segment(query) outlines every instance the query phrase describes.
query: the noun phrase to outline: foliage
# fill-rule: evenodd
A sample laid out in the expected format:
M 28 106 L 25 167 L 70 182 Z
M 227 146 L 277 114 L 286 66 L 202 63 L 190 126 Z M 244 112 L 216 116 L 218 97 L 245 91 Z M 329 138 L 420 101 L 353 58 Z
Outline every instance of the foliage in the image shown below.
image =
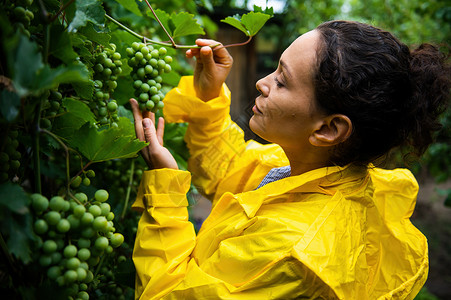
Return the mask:
M 0 287 L 6 298 L 42 299 L 52 296 L 58 299 L 77 298 L 119 299 L 133 298 L 134 282 L 134 269 L 131 257 L 139 215 L 131 210 L 131 199 L 136 197 L 139 180 L 145 169 L 145 163 L 137 154 L 147 144 L 135 138 L 133 119 L 128 101 L 130 97 L 152 92 L 151 103 L 146 102 L 146 107 L 159 114 L 163 104 L 160 100 L 168 90 L 178 83 L 180 76 L 192 73 L 191 67 L 185 62 L 183 52 L 175 49 L 192 47 L 195 37 L 206 32 L 214 32 L 215 28 L 206 16 L 200 16 L 193 1 L 172 0 L 155 3 L 155 16 L 150 3 L 131 0 L 17 0 L 7 0 L 0 14 L 0 129 L 2 133 L 0 140 L 0 222 L 1 226 L 0 245 L 2 249 Z M 187 151 L 183 138 L 187 124 L 168 124 L 165 128 L 165 144 L 176 159 L 181 169 L 186 169 Z M 243 22 L 253 30 L 248 35 L 255 35 L 269 17 L 260 10 L 258 16 Z

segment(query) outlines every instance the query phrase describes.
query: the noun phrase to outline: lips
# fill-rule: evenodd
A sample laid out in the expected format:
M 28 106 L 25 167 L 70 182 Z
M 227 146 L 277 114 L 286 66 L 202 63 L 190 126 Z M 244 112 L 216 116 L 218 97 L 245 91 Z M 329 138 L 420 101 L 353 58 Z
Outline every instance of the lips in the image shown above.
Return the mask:
M 262 112 L 259 108 L 257 104 L 257 101 L 255 101 L 255 105 L 253 106 L 252 110 L 254 113 L 255 114 L 262 114 Z

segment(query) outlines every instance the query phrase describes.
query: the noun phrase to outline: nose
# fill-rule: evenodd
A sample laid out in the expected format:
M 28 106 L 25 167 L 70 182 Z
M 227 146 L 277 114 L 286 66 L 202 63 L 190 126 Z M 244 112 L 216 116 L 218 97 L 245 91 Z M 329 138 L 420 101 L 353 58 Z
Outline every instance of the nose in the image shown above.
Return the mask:
M 257 81 L 256 86 L 257 91 L 258 91 L 263 95 L 261 96 L 267 97 L 269 92 L 269 88 L 267 84 L 266 85 L 266 80 L 268 76 L 264 77 Z

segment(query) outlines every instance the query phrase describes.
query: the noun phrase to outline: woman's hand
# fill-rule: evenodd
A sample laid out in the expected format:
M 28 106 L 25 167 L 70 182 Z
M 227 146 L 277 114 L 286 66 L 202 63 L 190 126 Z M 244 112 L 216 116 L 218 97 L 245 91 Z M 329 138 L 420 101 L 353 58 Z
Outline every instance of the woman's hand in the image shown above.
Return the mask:
M 138 103 L 135 99 L 130 99 L 131 106 L 135 122 L 135 131 L 138 139 L 149 143 L 149 145 L 141 150 L 141 153 L 149 168 L 152 169 L 169 168 L 174 169 L 178 169 L 176 161 L 168 149 L 163 146 L 164 124 L 164 120 L 161 116 L 158 121 L 157 130 L 155 127 L 155 114 L 150 112 L 144 112 L 141 114 Z
M 213 40 L 201 39 L 197 39 L 195 43 L 203 48 L 193 48 L 186 51 L 186 57 L 191 58 L 196 57 L 196 64 L 194 72 L 194 86 L 197 96 L 204 101 L 207 101 L 219 96 L 222 86 L 226 79 L 229 73 L 233 63 L 233 59 L 227 50 L 220 43 Z

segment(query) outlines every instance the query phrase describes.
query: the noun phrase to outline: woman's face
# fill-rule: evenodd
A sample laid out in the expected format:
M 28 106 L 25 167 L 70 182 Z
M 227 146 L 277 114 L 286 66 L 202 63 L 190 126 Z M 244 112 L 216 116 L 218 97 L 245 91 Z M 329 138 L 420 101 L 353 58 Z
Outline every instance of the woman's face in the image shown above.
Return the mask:
M 283 148 L 289 147 L 295 149 L 305 146 L 316 122 L 322 115 L 315 105 L 313 79 L 316 66 L 317 51 L 320 35 L 317 31 L 313 30 L 304 34 L 295 40 L 283 53 L 280 59 L 278 67 L 275 71 L 257 82 L 256 86 L 261 94 L 256 98 L 253 110 L 254 114 L 249 121 L 250 128 L 261 137 L 270 142 L 279 144 Z

